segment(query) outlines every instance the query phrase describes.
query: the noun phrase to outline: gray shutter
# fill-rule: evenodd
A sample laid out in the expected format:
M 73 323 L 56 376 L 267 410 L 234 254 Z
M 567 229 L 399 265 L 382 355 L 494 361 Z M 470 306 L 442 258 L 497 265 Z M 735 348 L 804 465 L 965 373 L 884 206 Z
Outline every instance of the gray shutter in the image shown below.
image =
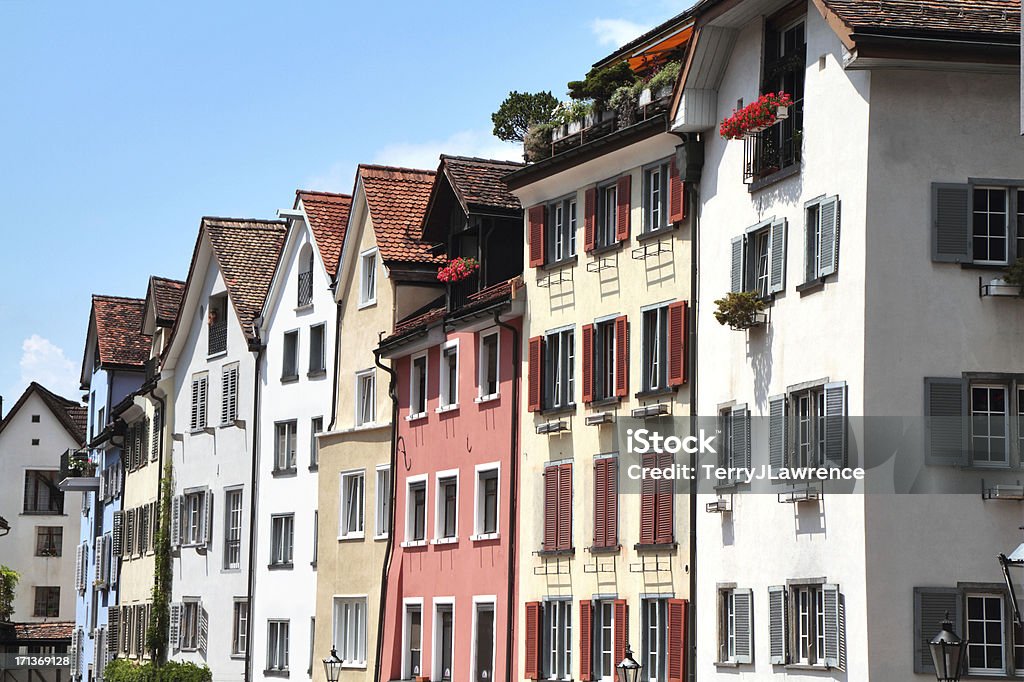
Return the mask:
M 208 487 L 203 494 L 202 504 L 200 512 L 200 547 L 206 548 L 210 541 L 210 520 L 212 513 L 212 506 L 213 496 L 211 491 Z
M 171 543 L 172 547 L 180 547 L 181 543 L 181 495 L 172 497 L 171 512 Z
M 84 590 L 83 561 L 83 553 L 85 545 L 79 544 L 76 550 L 75 586 L 76 590 L 80 592 Z
M 776 293 L 784 291 L 785 287 L 786 261 L 786 243 L 787 221 L 783 219 L 770 225 L 770 250 L 769 293 Z
M 825 466 L 829 468 L 842 468 L 846 466 L 847 444 L 847 389 L 846 382 L 834 382 L 826 384 L 824 388 L 825 418 L 824 422 Z
M 730 291 L 735 292 L 739 292 L 743 291 L 743 254 L 744 236 L 735 237 L 731 242 L 731 263 L 730 276 L 731 278 Z
M 951 262 L 955 263 L 970 262 L 972 258 L 972 249 L 970 235 L 970 187 L 966 184 L 932 183 L 932 260 L 938 262 Z
M 229 410 L 230 394 L 229 390 L 230 380 L 230 370 L 226 369 L 222 369 L 221 406 L 221 424 L 227 424 L 229 421 Z
M 841 652 L 840 642 L 842 638 L 842 623 L 840 617 L 840 604 L 841 596 L 837 585 L 825 583 L 822 587 L 824 627 L 824 662 L 827 667 L 843 669 L 844 667 Z
M 170 607 L 169 638 L 169 646 L 175 651 L 180 650 L 180 628 L 181 612 L 182 608 L 180 603 L 172 603 Z
M 925 449 L 925 460 L 928 465 L 962 466 L 967 464 L 967 436 L 966 419 L 968 402 L 966 382 L 961 378 L 947 378 L 925 377 Z
M 93 564 L 94 564 L 95 578 L 95 582 L 103 582 L 104 570 L 103 572 L 104 556 L 103 548 L 104 544 L 104 538 L 102 535 L 95 538 Z
M 205 657 L 207 653 L 208 627 L 208 614 L 201 602 L 197 605 L 198 613 L 198 647 L 201 654 Z
M 136 605 L 136 650 L 137 656 L 141 659 L 145 651 L 146 611 L 146 606 L 143 604 Z
M 108 622 L 107 645 L 108 654 L 111 658 L 116 657 L 118 650 L 118 644 L 120 633 L 120 611 L 118 606 L 108 606 L 107 611 Z
M 770 586 L 768 590 L 769 594 L 769 636 L 770 664 L 775 665 L 788 663 L 788 624 L 786 602 L 786 590 L 784 586 Z
M 158 406 L 154 411 L 150 436 L 151 440 L 150 449 L 150 460 L 155 462 L 158 458 L 159 452 L 160 434 L 162 427 L 162 414 L 161 410 Z
M 787 398 L 784 394 L 768 398 L 769 412 L 769 462 L 772 472 L 785 467 L 787 463 L 788 431 Z
M 752 616 L 752 591 L 748 589 L 734 589 L 733 594 L 735 633 L 735 653 L 736 663 L 743 664 L 748 664 L 752 662 L 752 631 L 753 627 Z
M 197 430 L 199 422 L 198 418 L 199 412 L 199 379 L 193 379 L 191 389 L 191 403 L 190 426 L 190 430 Z
M 123 543 L 125 556 L 132 557 L 135 553 L 135 541 L 137 526 L 137 509 L 131 509 L 126 512 L 124 527 L 124 539 Z
M 820 233 L 820 263 L 818 277 L 825 277 L 836 272 L 838 264 L 840 222 L 839 201 L 837 195 L 823 199 L 819 207 Z
M 749 468 L 751 463 L 750 414 L 745 404 L 732 408 L 732 434 L 733 458 L 733 466 Z
M 72 678 L 78 678 L 80 675 L 80 659 L 81 643 L 80 630 L 76 630 L 73 634 L 71 645 L 70 660 L 71 658 L 71 672 Z
M 935 673 L 928 642 L 939 632 L 947 612 L 955 630 L 962 632 L 961 601 L 959 590 L 955 588 L 923 587 L 914 587 L 914 673 Z
M 200 428 L 206 428 L 208 421 L 208 376 L 204 376 L 200 381 Z
M 121 556 L 123 551 L 123 543 L 124 511 L 118 511 L 114 513 L 113 519 L 112 540 L 112 552 L 114 556 Z

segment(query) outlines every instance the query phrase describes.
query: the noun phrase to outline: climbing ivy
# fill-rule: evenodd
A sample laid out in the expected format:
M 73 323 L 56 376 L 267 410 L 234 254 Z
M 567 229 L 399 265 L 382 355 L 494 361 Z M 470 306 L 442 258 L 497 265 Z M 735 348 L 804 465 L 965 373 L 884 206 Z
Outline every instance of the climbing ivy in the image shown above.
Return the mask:
M 172 467 L 168 456 L 160 482 L 159 522 L 156 530 L 155 543 L 155 576 L 152 591 L 152 607 L 151 618 L 146 635 L 146 648 L 157 667 L 164 665 L 166 660 L 170 613 L 170 604 L 172 584 L 172 575 L 170 539 L 172 483 Z

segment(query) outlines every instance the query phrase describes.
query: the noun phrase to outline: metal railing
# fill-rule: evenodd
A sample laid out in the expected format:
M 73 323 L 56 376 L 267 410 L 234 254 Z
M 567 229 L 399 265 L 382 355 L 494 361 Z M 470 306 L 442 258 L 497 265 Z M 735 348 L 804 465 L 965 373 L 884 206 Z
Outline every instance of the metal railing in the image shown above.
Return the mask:
M 774 125 L 760 132 L 749 133 L 744 136 L 744 152 L 743 181 L 749 184 L 768 177 L 775 173 L 800 163 L 802 140 L 802 101 L 797 101 L 790 109 L 788 117 L 779 121 Z
M 471 295 L 476 293 L 480 290 L 479 283 L 479 274 L 474 274 L 463 280 L 455 283 L 449 284 L 448 289 L 448 310 L 453 311 L 458 309 L 467 304 Z
M 211 323 L 208 328 L 208 354 L 211 355 L 226 351 L 227 341 L 227 319 Z
M 313 275 L 312 271 L 298 273 L 298 306 L 303 306 L 308 305 L 312 302 L 313 292 Z

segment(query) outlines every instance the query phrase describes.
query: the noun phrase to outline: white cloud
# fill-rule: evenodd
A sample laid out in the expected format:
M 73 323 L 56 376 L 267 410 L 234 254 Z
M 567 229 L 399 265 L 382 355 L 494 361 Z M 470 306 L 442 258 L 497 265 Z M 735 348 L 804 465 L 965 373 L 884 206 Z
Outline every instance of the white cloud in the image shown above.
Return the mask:
M 444 139 L 422 142 L 399 142 L 389 144 L 380 149 L 372 159 L 372 163 L 394 166 L 433 170 L 437 168 L 440 154 L 472 156 L 490 159 L 521 161 L 523 152 L 520 144 L 500 141 L 488 132 L 479 130 L 462 130 L 454 133 Z
M 333 164 L 322 173 L 308 176 L 299 188 L 309 190 L 333 192 L 347 194 L 351 192 L 354 180 L 355 170 L 355 164 L 340 161 Z
M 19 363 L 21 375 L 21 385 L 18 395 L 34 380 L 59 395 L 72 399 L 77 399 L 79 391 L 78 373 L 74 363 L 66 357 L 64 351 L 46 338 L 34 334 L 22 342 L 22 355 Z
M 590 27 L 599 44 L 617 48 L 644 34 L 651 27 L 623 19 L 614 19 L 596 18 L 590 22 Z

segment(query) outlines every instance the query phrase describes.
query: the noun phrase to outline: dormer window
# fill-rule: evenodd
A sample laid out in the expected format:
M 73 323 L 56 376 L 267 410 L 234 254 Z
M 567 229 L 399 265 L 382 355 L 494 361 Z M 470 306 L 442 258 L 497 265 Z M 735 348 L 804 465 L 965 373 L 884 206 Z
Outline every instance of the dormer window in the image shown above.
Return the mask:
M 313 253 L 311 245 L 307 243 L 303 247 L 299 259 L 299 268 L 297 286 L 297 306 L 302 307 L 307 306 L 312 304 L 313 294 L 313 266 L 314 262 Z
M 212 356 L 226 352 L 227 340 L 227 294 L 214 295 L 209 298 L 209 307 L 207 315 L 208 333 L 208 354 Z

